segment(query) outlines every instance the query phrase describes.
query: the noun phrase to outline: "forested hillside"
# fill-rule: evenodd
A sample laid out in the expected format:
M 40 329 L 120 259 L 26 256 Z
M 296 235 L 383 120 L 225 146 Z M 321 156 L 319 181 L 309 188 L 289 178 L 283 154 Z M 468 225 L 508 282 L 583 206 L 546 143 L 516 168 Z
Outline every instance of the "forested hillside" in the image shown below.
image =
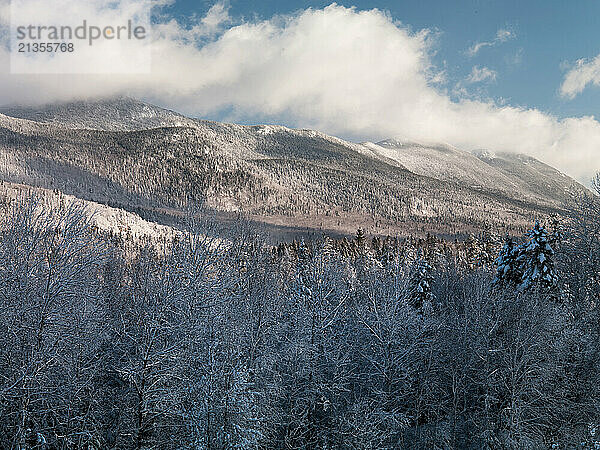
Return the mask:
M 521 156 L 480 154 L 476 155 L 446 146 L 426 146 L 388 141 L 377 144 L 354 144 L 313 131 L 271 126 L 249 127 L 188 119 L 165 110 L 130 100 L 67 104 L 37 110 L 14 108 L 3 111 L 22 118 L 0 116 L 0 177 L 6 181 L 59 190 L 64 193 L 136 212 L 158 220 L 152 212 L 179 214 L 186 208 L 202 206 L 223 213 L 242 213 L 256 220 L 271 224 L 352 234 L 358 226 L 380 235 L 410 234 L 416 232 L 452 235 L 493 229 L 499 232 L 522 233 L 533 216 L 542 219 L 561 214 L 590 193 L 570 178 L 532 158 Z
M 480 237 L 461 243 L 435 239 L 382 239 L 359 230 L 355 237 L 307 243 L 303 241 L 272 247 L 241 223 L 220 239 L 209 235 L 215 224 L 191 218 L 190 231 L 160 242 L 97 229 L 82 206 L 46 203 L 27 197 L 3 203 L 0 226 L 0 356 L 0 447 L 5 448 L 301 448 L 597 448 L 600 417 L 600 334 L 599 321 L 600 212 L 596 203 L 583 204 L 572 222 L 561 225 L 532 224 L 532 231 L 513 242 Z

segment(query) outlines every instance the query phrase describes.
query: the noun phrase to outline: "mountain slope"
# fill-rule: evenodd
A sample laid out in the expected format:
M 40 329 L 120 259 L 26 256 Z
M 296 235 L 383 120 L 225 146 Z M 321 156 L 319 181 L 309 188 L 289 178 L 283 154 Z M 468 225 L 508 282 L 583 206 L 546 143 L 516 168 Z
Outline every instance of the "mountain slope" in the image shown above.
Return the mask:
M 366 142 L 365 146 L 375 155 L 394 160 L 415 174 L 432 177 L 442 181 L 457 183 L 461 185 L 492 192 L 509 197 L 560 208 L 583 193 L 582 186 L 567 176 L 533 158 L 524 155 L 507 153 L 493 154 L 483 151 L 471 153 L 461 150 L 449 145 L 426 145 L 395 140 L 387 140 L 375 144 Z
M 351 232 L 361 225 L 374 233 L 423 232 L 453 233 L 494 228 L 500 230 L 522 229 L 535 216 L 540 217 L 560 213 L 580 195 L 585 195 L 585 188 L 541 162 L 524 156 L 472 154 L 449 146 L 428 146 L 387 141 L 376 144 L 354 144 L 310 130 L 295 130 L 278 126 L 243 126 L 190 119 L 156 107 L 131 100 L 53 106 L 37 110 L 24 108 L 8 110 L 19 117 L 0 116 L 0 179 L 53 189 L 85 199 L 148 215 L 160 212 L 176 215 L 191 205 L 202 205 L 224 215 L 242 212 L 256 220 L 284 227 L 301 227 Z
M 26 201 L 32 198 L 38 199 L 41 206 L 51 205 L 58 208 L 80 207 L 89 218 L 90 224 L 100 231 L 114 236 L 125 235 L 136 240 L 143 239 L 147 241 L 158 243 L 166 239 L 170 239 L 181 234 L 179 230 L 165 225 L 149 222 L 130 212 L 89 201 L 81 200 L 73 196 L 65 195 L 59 192 L 17 184 L 5 182 L 0 182 L 0 223 L 3 219 L 2 214 L 6 211 L 1 207 L 16 201 Z

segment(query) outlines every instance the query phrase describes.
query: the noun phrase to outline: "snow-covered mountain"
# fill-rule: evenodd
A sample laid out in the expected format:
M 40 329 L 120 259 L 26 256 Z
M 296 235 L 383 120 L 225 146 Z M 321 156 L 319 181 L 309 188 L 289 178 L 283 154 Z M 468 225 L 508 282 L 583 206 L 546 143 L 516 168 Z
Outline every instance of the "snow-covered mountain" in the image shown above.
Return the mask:
M 485 151 L 468 152 L 447 144 L 427 145 L 411 142 L 403 142 L 395 139 L 364 144 L 373 155 L 395 161 L 415 174 L 431 177 L 442 181 L 451 182 L 477 189 L 501 193 L 506 196 L 544 204 L 549 203 L 559 207 L 567 203 L 574 196 L 580 195 L 582 187 L 572 179 L 534 158 L 522 154 L 506 153 L 493 153 Z
M 191 119 L 155 106 L 129 99 L 94 102 L 81 102 L 36 108 L 15 107 L 1 109 L 0 122 L 0 179 L 52 189 L 84 199 L 143 214 L 177 214 L 191 204 L 200 204 L 221 214 L 244 213 L 254 220 L 281 227 L 324 229 L 351 233 L 360 225 L 374 233 L 425 232 L 453 233 L 494 228 L 508 231 L 525 226 L 534 218 L 562 213 L 589 191 L 555 169 L 527 156 L 510 154 L 492 155 L 486 152 L 467 152 L 448 145 L 428 145 L 390 140 L 374 143 L 352 143 L 311 130 L 296 130 L 279 126 L 244 126 Z
M 0 113 L 9 117 L 26 119 L 40 123 L 57 124 L 64 127 L 116 131 L 128 131 L 170 126 L 185 126 L 191 124 L 193 120 L 171 111 L 129 98 L 120 98 L 116 99 L 52 104 L 39 107 L 23 106 L 9 106 L 0 108 Z

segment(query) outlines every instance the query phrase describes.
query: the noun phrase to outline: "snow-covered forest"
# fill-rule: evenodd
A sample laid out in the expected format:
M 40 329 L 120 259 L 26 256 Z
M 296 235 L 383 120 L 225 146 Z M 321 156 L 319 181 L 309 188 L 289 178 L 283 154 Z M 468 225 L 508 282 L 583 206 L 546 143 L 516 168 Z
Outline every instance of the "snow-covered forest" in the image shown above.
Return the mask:
M 126 234 L 98 229 L 84 207 L 75 203 L 49 206 L 31 196 L 5 202 L 0 215 L 0 448 L 27 448 L 184 448 L 195 449 L 254 448 L 321 449 L 415 448 L 597 448 L 600 442 L 600 210 L 594 199 L 584 200 L 568 219 L 555 223 L 531 223 L 531 231 L 523 236 L 474 236 L 462 242 L 437 239 L 387 239 L 358 232 L 354 238 L 299 241 L 271 247 L 241 220 L 226 235 L 213 233 L 215 225 L 201 216 L 190 217 L 187 232 L 159 239 L 131 238 Z

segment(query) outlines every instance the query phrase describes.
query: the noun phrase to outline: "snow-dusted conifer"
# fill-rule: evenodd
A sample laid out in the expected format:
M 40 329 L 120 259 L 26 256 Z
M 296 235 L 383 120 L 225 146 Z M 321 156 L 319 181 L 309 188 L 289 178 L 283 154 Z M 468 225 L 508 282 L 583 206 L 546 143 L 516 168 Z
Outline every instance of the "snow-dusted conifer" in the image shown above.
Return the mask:
M 553 220 L 551 225 L 552 231 L 549 236 L 549 242 L 552 248 L 556 249 L 560 247 L 564 239 L 565 235 L 562 223 L 555 217 Z
M 496 276 L 494 283 L 498 284 L 504 282 L 517 284 L 521 282 L 523 273 L 519 259 L 520 247 L 516 244 L 512 238 L 508 237 L 504 245 L 495 261 L 497 267 Z
M 324 236 L 322 251 L 323 255 L 327 258 L 331 258 L 335 256 L 336 254 L 336 249 L 335 242 L 328 236 Z
M 364 246 L 366 243 L 366 236 L 364 231 L 362 228 L 358 228 L 355 236 L 357 244 L 360 246 Z
M 412 278 L 412 287 L 411 297 L 412 303 L 417 309 L 421 309 L 425 305 L 430 304 L 435 298 L 431 289 L 431 284 L 433 280 L 432 271 L 432 266 L 425 260 L 423 258 L 419 258 L 416 262 L 416 266 Z
M 473 270 L 482 266 L 483 264 L 483 254 L 484 252 L 482 244 L 478 238 L 475 235 L 471 234 L 465 244 L 467 253 L 467 262 L 469 269 Z
M 550 244 L 550 239 L 547 230 L 536 221 L 534 228 L 528 232 L 529 241 L 522 245 L 519 250 L 518 262 L 523 266 L 523 273 L 519 289 L 524 290 L 536 285 L 546 288 L 550 288 L 555 287 L 558 281 L 553 261 L 555 252 Z

